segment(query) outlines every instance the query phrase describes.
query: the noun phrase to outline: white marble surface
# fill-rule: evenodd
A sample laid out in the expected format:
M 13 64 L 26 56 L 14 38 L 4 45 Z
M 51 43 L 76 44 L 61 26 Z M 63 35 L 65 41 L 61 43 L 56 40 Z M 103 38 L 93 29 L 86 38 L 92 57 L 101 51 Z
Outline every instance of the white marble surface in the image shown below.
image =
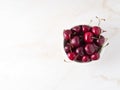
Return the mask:
M 120 46 L 120 0 L 0 0 L 0 90 L 120 90 L 120 50 L 119 52 Z M 105 36 L 109 38 L 110 45 L 103 50 L 105 50 L 100 60 L 95 62 L 92 62 L 87 64 L 73 63 L 75 62 L 66 63 L 62 60 L 67 57 L 65 57 L 63 52 L 62 43 L 62 35 L 63 29 L 69 28 L 75 25 L 82 24 L 89 24 L 90 19 L 94 19 L 92 25 L 96 25 L 98 23 L 94 16 L 98 16 L 107 20 L 101 23 L 101 27 L 108 31 Z

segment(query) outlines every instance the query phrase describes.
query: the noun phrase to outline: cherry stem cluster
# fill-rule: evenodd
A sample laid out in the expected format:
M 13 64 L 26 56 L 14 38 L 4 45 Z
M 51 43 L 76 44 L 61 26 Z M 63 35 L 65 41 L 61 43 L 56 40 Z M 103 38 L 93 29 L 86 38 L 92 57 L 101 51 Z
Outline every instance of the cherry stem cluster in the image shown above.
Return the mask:
M 96 17 L 98 20 L 98 26 L 100 26 L 101 22 L 101 21 L 105 21 L 105 19 L 101 18 L 100 18 L 96 16 Z

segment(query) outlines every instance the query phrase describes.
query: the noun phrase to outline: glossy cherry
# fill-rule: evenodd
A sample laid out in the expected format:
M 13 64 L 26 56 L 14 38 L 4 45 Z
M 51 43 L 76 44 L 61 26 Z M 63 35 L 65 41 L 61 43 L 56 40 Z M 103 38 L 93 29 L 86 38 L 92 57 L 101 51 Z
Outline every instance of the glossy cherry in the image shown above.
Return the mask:
M 97 51 L 102 47 L 97 46 L 94 42 L 93 45 L 95 49 L 95 52 L 99 52 Z
M 71 46 L 70 45 L 66 45 L 64 48 L 65 52 L 67 53 L 71 51 Z
M 86 44 L 85 48 L 85 52 L 89 55 L 91 55 L 95 52 L 95 48 L 94 48 L 93 44 Z
M 69 40 L 71 37 L 72 31 L 70 30 L 64 30 L 63 35 L 65 40 Z
M 81 26 L 79 25 L 72 28 L 72 30 L 76 31 L 78 33 L 82 32 L 81 31 Z
M 97 36 L 100 35 L 101 31 L 101 28 L 97 26 L 93 26 L 92 29 L 92 33 Z
M 80 45 L 80 40 L 78 36 L 76 36 L 72 38 L 70 42 L 71 45 L 75 47 L 81 46 Z
M 76 53 L 81 56 L 85 55 L 84 54 L 84 50 L 83 47 L 80 47 L 76 49 Z
M 68 53 L 67 55 L 70 60 L 74 60 L 76 58 L 76 54 L 73 52 Z
M 82 57 L 82 62 L 89 62 L 90 60 L 89 56 L 86 56 L 86 55 Z
M 99 37 L 100 38 L 96 40 L 96 41 L 99 46 L 102 46 L 104 44 L 105 40 L 105 39 L 102 35 Z
M 93 41 L 93 34 L 90 32 L 86 32 L 84 35 L 84 39 L 86 43 L 92 43 Z
M 96 52 L 96 54 L 95 52 L 92 56 L 91 54 L 91 60 L 98 60 L 100 58 L 100 54 Z
M 90 26 L 86 25 L 82 25 L 82 30 L 84 33 L 90 31 Z

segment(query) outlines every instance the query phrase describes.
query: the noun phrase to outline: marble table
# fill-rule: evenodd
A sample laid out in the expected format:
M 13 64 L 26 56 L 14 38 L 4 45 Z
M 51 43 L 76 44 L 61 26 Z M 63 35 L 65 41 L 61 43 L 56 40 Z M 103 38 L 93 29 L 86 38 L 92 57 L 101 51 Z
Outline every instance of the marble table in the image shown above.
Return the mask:
M 120 31 L 120 0 L 0 0 L 0 90 L 120 90 Z M 101 22 L 101 27 L 106 30 L 105 36 L 108 38 L 109 46 L 105 48 L 99 61 L 92 62 L 83 64 L 73 62 L 67 63 L 63 62 L 66 57 L 63 51 L 63 30 L 70 28 L 75 25 L 84 24 L 88 24 L 91 19 L 94 21 L 90 25 L 97 25 L 98 21 L 97 22 L 96 16 L 101 18 L 105 18 L 106 20 L 105 22 Z

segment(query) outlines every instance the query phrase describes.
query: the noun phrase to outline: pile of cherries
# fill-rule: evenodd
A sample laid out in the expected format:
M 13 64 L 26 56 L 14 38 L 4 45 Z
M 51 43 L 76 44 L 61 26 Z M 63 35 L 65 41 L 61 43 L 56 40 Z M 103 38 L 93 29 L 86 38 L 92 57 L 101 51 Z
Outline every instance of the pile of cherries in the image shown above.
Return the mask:
M 104 36 L 101 35 L 102 31 L 102 29 L 98 26 L 81 25 L 79 25 L 77 26 L 76 26 L 70 29 L 64 30 L 63 34 L 64 38 L 64 49 L 66 53 L 68 58 L 73 61 L 82 62 L 88 62 L 92 61 L 97 60 L 100 58 L 100 53 L 102 48 L 105 41 L 105 40 Z

